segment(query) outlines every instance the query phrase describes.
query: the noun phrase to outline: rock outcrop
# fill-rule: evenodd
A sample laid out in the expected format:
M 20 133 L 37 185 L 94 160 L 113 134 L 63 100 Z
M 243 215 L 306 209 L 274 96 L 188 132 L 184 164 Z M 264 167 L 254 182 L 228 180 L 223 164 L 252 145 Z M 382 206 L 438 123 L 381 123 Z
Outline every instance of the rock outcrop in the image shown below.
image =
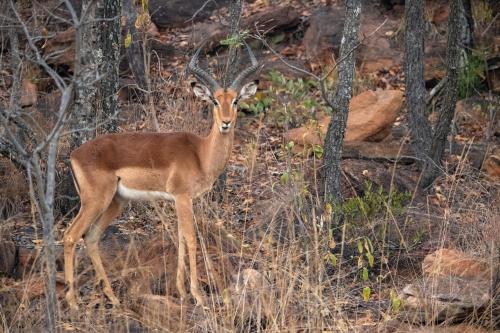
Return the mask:
M 437 323 L 451 323 L 465 320 L 469 321 L 475 318 L 480 318 L 480 313 L 485 311 L 495 303 L 495 297 L 493 285 L 496 279 L 495 277 L 498 272 L 498 264 L 492 266 L 489 260 L 473 257 L 460 251 L 448 249 L 441 249 L 426 256 L 422 264 L 424 276 L 419 282 L 408 285 L 403 289 L 402 294 L 403 307 L 406 311 L 407 319 L 414 323 L 432 324 Z
M 403 101 L 403 92 L 396 90 L 379 90 L 375 91 L 366 91 L 352 98 L 347 123 L 345 143 L 360 141 L 379 141 L 389 134 L 389 131 L 397 117 L 402 107 Z M 293 129 L 284 134 L 286 139 L 300 145 L 322 145 L 326 134 L 331 117 L 327 116 L 316 123 Z

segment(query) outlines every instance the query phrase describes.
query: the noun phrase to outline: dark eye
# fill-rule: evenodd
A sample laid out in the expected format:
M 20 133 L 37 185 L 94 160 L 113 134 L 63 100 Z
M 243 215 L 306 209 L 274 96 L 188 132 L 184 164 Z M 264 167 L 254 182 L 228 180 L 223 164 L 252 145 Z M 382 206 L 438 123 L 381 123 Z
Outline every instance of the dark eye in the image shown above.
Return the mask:
M 237 98 L 233 103 L 234 106 L 237 106 L 239 101 Z

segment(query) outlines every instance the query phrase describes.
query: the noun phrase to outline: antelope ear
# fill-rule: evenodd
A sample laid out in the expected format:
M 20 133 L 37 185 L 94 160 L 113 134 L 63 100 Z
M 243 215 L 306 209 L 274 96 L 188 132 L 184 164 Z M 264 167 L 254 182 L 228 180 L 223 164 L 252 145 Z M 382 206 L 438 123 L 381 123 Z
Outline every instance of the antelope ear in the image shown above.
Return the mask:
M 254 81 L 246 84 L 241 88 L 239 98 L 242 99 L 246 99 L 253 96 L 257 91 L 259 81 L 257 80 Z
M 213 101 L 213 97 L 211 92 L 208 87 L 205 86 L 196 82 L 192 82 L 191 85 L 195 95 L 200 98 L 206 101 L 212 102 Z

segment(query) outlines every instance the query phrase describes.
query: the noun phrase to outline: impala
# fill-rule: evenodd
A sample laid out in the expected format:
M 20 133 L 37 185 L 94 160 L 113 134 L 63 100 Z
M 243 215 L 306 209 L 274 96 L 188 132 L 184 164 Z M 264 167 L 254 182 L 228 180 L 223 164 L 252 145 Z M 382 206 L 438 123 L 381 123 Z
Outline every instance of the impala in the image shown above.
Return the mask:
M 205 138 L 187 132 L 167 133 L 125 133 L 104 135 L 85 143 L 71 153 L 70 161 L 74 180 L 81 202 L 80 210 L 64 234 L 64 243 L 65 279 L 67 286 L 66 299 L 70 308 L 74 310 L 78 309 L 74 284 L 74 260 L 76 243 L 83 237 L 96 274 L 97 283 L 101 285 L 104 293 L 114 306 L 120 303 L 114 294 L 104 269 L 99 252 L 98 244 L 102 233 L 129 201 L 170 200 L 175 202 L 178 224 L 178 262 L 176 280 L 176 286 L 181 297 L 185 298 L 187 294 L 184 285 L 186 247 L 189 259 L 190 277 L 190 291 L 198 304 L 204 304 L 197 278 L 196 259 L 197 243 L 192 204 L 193 199 L 210 190 L 227 163 L 232 149 L 238 101 L 250 97 L 256 93 L 258 81 L 242 84 L 246 79 L 258 69 L 258 63 L 249 46 L 246 46 L 252 65 L 241 72 L 229 87 L 221 87 L 211 75 L 198 66 L 198 57 L 203 46 L 196 51 L 188 66 L 188 70 L 200 81 L 206 85 L 195 83 L 191 84 L 196 96 L 213 104 L 213 124 L 210 132 Z

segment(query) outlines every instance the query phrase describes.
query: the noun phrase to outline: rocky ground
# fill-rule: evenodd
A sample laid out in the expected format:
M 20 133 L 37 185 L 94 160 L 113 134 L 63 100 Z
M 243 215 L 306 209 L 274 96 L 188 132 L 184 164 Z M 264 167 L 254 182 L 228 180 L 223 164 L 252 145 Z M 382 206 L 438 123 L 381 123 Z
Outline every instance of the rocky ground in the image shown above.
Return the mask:
M 419 177 L 408 142 L 402 66 L 402 19 L 404 8 L 390 1 L 388 7 L 368 0 L 363 14 L 362 41 L 357 57 L 357 71 L 342 164 L 345 207 L 326 207 L 321 204 L 322 187 L 321 172 L 322 142 L 331 111 L 323 102 L 314 79 L 289 67 L 281 60 L 317 75 L 328 72 L 334 65 L 342 33 L 343 8 L 334 1 L 253 1 L 245 4 L 242 28 L 249 30 L 258 57 L 265 65 L 259 75 L 261 81 L 257 98 L 241 106 L 235 144 L 227 170 L 226 189 L 221 199 L 213 192 L 198 201 L 195 208 L 199 238 L 198 272 L 208 301 L 207 308 L 195 307 L 191 301 L 180 302 L 175 286 L 176 244 L 175 212 L 170 204 L 133 205 L 107 230 L 100 245 L 105 266 L 123 306 L 112 309 L 94 283 L 94 276 L 83 242 L 78 247 L 78 282 L 82 312 L 71 319 L 63 299 L 62 246 L 58 241 L 58 264 L 59 326 L 62 331 L 262 331 L 417 332 L 484 332 L 500 329 L 498 275 L 499 181 L 500 170 L 498 118 L 499 92 L 498 52 L 500 48 L 497 23 L 490 27 L 481 40 L 492 48 L 480 90 L 459 102 L 445 164 L 445 174 L 428 190 L 417 189 Z M 192 16 L 204 1 L 149 1 L 152 23 L 146 31 L 154 55 L 152 77 L 156 112 L 162 131 L 185 130 L 205 134 L 211 123 L 207 106 L 193 99 L 184 74 L 185 65 L 197 41 L 210 39 L 208 64 L 219 75 L 227 57 L 217 41 L 226 36 L 226 10 L 207 7 L 192 20 Z M 0 235 L 0 331 L 38 331 L 43 324 L 44 302 L 40 226 L 35 222 L 23 174 L 5 156 L 0 158 L 0 191 L 2 219 Z M 447 6 L 443 0 L 427 3 L 429 30 L 426 52 L 426 82 L 430 91 L 444 76 Z M 23 108 L 42 122 L 51 122 L 50 113 L 60 99 L 36 68 L 23 80 Z M 138 99 L 133 76 L 125 60 L 120 99 L 122 110 L 121 130 L 148 130 L 150 110 Z M 70 71 L 74 54 L 72 29 L 53 24 L 44 52 L 64 51 L 51 64 L 60 71 Z M 69 209 L 57 219 L 56 239 L 60 240 L 74 210 Z M 331 224 L 331 211 L 342 208 L 348 216 L 344 225 Z M 7 76 L 1 82 L 0 101 L 7 101 L 9 84 Z M 64 160 L 68 148 L 62 142 L 60 173 L 67 172 Z M 431 102 L 434 120 L 440 104 L 439 94 Z M 327 87 L 335 87 L 334 74 Z M 264 37 L 269 47 L 257 41 Z

